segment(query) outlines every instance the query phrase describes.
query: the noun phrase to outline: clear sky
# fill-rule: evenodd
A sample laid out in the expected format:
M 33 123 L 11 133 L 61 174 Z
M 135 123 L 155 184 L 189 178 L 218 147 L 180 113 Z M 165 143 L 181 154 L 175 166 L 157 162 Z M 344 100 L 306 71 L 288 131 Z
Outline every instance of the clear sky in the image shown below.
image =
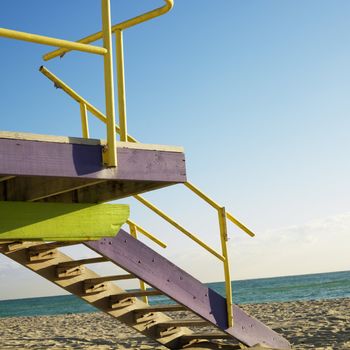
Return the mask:
M 142 142 L 185 146 L 188 178 L 225 206 L 254 231 L 258 237 L 252 239 L 230 226 L 230 249 L 234 279 L 309 273 L 350 269 L 348 249 L 350 245 L 350 164 L 348 160 L 350 145 L 350 99 L 350 2 L 346 0 L 219 0 L 175 0 L 175 6 L 170 14 L 128 30 L 125 34 L 126 82 L 129 132 Z M 48 47 L 0 38 L 0 105 L 1 109 L 0 130 L 18 131 L 59 135 L 80 136 L 79 106 L 38 72 L 42 55 L 49 51 Z M 50 1 L 1 0 L 0 5 L 0 21 L 2 27 L 75 40 L 101 29 L 100 0 Z M 131 200 L 121 200 L 131 204 L 132 217 L 169 244 L 165 255 L 205 281 L 223 280 L 219 264 L 200 248 Z M 209 208 L 187 193 L 181 185 L 146 195 L 207 242 L 219 247 L 216 218 Z M 80 53 L 72 53 L 44 64 L 99 108 L 104 110 L 102 57 Z M 62 294 L 61 290 L 47 283 L 5 258 L 0 256 L 0 299 L 40 295 Z M 112 0 L 113 24 L 162 4 L 161 0 Z M 104 127 L 91 118 L 92 137 L 105 138 Z M 76 256 L 84 256 L 85 252 L 75 249 Z

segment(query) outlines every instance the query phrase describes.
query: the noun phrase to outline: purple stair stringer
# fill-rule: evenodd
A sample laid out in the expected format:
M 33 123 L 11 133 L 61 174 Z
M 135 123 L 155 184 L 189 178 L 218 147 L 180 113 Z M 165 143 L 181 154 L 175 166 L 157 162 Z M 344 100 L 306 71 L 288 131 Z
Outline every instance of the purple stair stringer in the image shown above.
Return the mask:
M 124 230 L 120 230 L 118 234 L 112 238 L 104 238 L 98 241 L 85 242 L 84 244 L 98 253 L 106 257 L 111 261 L 144 281 L 151 286 L 159 290 L 178 303 L 183 305 L 191 311 L 233 337 L 242 343 L 249 346 L 253 346 L 259 343 L 267 345 L 274 348 L 283 349 L 290 349 L 290 345 L 288 341 L 275 332 L 258 320 L 250 316 L 237 306 L 233 305 L 234 323 L 234 327 L 228 328 L 227 324 L 227 318 L 226 299 L 159 254 L 141 242 L 135 239 Z

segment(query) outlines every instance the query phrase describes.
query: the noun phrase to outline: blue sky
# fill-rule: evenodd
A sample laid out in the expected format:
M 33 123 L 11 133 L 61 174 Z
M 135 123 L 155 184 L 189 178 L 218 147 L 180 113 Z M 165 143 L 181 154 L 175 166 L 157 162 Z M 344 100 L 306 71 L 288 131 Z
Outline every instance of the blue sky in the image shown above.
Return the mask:
M 256 232 L 257 238 L 252 240 L 230 227 L 235 279 L 350 269 L 344 248 L 349 245 L 350 166 L 348 161 L 350 118 L 349 90 L 350 86 L 350 2 L 338 0 L 287 0 L 243 1 L 176 0 L 174 9 L 167 15 L 129 30 L 125 34 L 126 81 L 129 133 L 146 143 L 183 145 L 186 151 L 188 178 L 226 207 Z M 62 92 L 56 89 L 38 71 L 48 47 L 0 38 L 0 103 L 2 115 L 0 129 L 48 134 L 80 136 L 79 106 Z M 100 0 L 46 1 L 3 0 L 0 4 L 0 21 L 2 27 L 74 40 L 100 30 Z M 104 111 L 102 58 L 81 53 L 73 53 L 44 64 L 99 108 Z M 211 244 L 218 241 L 215 217 L 206 206 L 193 199 L 180 185 L 147 195 Z M 173 246 L 164 254 L 188 267 L 195 253 L 198 261 L 192 264 L 196 274 L 204 280 L 222 280 L 217 265 L 179 234 L 131 201 L 123 200 L 132 204 L 132 216 Z M 162 4 L 156 0 L 114 0 L 111 4 L 115 23 Z M 105 138 L 103 126 L 91 119 L 92 136 Z M 4 260 L 0 276 L 8 276 L 14 266 Z M 52 293 L 44 283 L 39 294 Z M 211 267 L 204 273 L 200 270 L 204 263 Z M 265 261 L 251 267 L 247 262 Z M 181 249 L 186 244 L 188 251 Z

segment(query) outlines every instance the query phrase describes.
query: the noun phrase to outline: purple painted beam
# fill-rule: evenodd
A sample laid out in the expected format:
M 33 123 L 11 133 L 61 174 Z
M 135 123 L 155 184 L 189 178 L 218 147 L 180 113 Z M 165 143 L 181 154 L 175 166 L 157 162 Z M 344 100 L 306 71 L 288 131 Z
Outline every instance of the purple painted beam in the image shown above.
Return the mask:
M 0 174 L 20 176 L 48 176 L 93 179 L 110 180 L 150 181 L 179 182 L 186 182 L 184 154 L 179 152 L 156 150 L 117 148 L 118 166 L 115 168 L 105 168 L 102 164 L 102 145 L 76 144 L 72 143 L 40 142 L 28 140 L 0 139 Z
M 121 229 L 115 238 L 105 238 L 98 241 L 90 242 L 84 244 L 109 259 L 124 269 L 143 280 L 148 284 L 161 291 L 172 299 L 188 308 L 198 315 L 224 331 L 248 346 L 252 346 L 258 343 L 264 343 L 272 347 L 282 349 L 290 349 L 290 344 L 286 340 L 259 321 L 247 314 L 237 306 L 233 306 L 234 320 L 234 327 L 230 328 L 227 327 L 227 314 L 225 298 L 207 287 L 199 281 L 130 235 Z

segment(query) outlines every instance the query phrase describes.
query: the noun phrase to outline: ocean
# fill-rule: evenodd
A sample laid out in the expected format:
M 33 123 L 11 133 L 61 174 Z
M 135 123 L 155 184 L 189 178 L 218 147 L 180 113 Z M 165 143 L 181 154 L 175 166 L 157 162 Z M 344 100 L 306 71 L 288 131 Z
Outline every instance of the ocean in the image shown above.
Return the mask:
M 236 304 L 296 301 L 299 300 L 313 300 L 339 298 L 345 298 L 350 297 L 350 271 L 337 272 L 269 278 L 236 281 L 232 281 L 233 299 Z M 0 301 L 0 317 L 10 317 L 65 314 L 96 312 L 96 309 L 73 295 L 65 295 L 63 296 L 45 297 Z M 223 282 L 207 283 L 207 285 L 224 296 L 225 286 Z M 150 303 L 155 304 L 170 303 L 169 299 L 163 296 L 150 297 Z

